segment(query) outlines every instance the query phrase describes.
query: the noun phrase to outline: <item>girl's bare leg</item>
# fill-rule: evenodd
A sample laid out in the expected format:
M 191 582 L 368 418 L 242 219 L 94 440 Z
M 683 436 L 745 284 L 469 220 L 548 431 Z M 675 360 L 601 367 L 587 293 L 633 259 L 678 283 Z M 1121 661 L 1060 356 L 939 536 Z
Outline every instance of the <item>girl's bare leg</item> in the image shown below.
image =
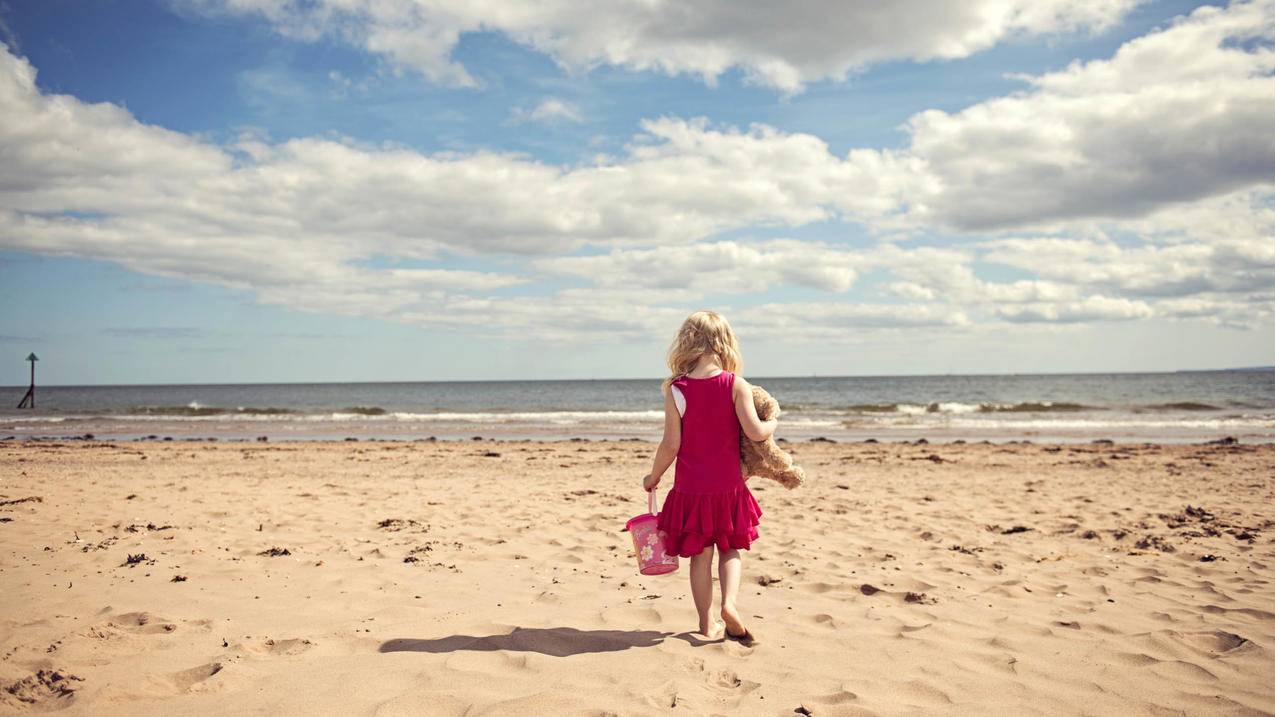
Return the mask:
M 745 632 L 745 628 L 740 619 L 736 603 L 742 571 L 742 559 L 738 549 L 720 550 L 718 566 L 719 580 L 722 597 L 721 617 L 725 622 L 725 627 L 731 634 L 739 635 Z
M 693 598 L 699 617 L 699 632 L 710 638 L 715 637 L 719 631 L 720 623 L 710 617 L 713 598 L 712 577 L 712 563 L 714 548 L 710 545 L 700 553 L 690 558 L 690 579 Z

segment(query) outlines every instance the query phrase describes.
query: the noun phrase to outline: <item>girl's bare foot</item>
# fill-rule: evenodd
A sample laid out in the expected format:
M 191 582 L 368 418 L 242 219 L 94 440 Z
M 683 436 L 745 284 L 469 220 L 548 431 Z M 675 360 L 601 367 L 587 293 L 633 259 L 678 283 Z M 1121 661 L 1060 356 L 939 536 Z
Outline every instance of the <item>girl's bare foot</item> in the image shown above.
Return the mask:
M 706 628 L 702 624 L 698 632 L 707 639 L 712 640 L 718 639 L 723 636 L 726 624 L 719 620 L 715 620 L 712 625 Z
M 751 633 L 741 622 L 737 613 L 733 608 L 728 608 L 724 606 L 721 613 L 724 620 L 724 633 L 725 637 L 739 642 L 746 647 L 751 647 L 757 644 L 756 638 Z
M 740 636 L 747 632 L 739 617 L 737 612 L 734 608 L 723 605 L 721 609 L 721 614 L 726 632 L 730 636 Z

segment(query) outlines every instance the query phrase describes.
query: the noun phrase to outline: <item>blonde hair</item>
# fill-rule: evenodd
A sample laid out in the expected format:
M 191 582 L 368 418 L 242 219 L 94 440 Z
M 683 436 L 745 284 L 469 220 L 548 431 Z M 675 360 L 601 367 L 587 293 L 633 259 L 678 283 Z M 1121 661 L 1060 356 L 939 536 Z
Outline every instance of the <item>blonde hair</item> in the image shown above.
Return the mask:
M 666 386 L 679 376 L 692 370 L 702 356 L 709 355 L 715 356 L 724 371 L 738 372 L 742 367 L 742 358 L 736 337 L 726 318 L 713 311 L 703 310 L 691 314 L 682 324 L 668 350 L 667 361 L 671 376 L 664 382 Z

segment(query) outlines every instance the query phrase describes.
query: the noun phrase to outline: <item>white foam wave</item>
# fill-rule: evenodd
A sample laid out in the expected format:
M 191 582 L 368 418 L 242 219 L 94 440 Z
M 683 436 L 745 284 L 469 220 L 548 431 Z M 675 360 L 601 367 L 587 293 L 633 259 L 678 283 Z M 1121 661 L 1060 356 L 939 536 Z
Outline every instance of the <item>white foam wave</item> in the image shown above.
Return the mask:
M 972 429 L 1083 429 L 1091 430 L 1120 429 L 1275 429 L 1275 416 L 1247 416 L 1241 417 L 1206 419 L 1163 419 L 1119 418 L 1086 419 L 1070 418 L 1046 419 L 1001 419 L 966 417 L 936 417 L 932 420 L 922 420 L 881 417 L 841 422 L 846 426 L 868 426 L 872 425 L 925 428 Z
M 978 412 L 984 408 L 983 404 L 974 403 L 974 404 L 958 402 L 938 402 L 929 404 L 897 404 L 895 409 L 896 413 L 913 416 L 932 414 L 961 414 Z M 1005 407 L 1012 406 L 1012 404 L 987 404 L 988 406 Z
M 906 403 L 894 404 L 893 410 L 848 410 L 836 411 L 842 415 L 873 415 L 877 414 L 886 415 L 893 413 L 914 416 L 931 414 L 957 415 L 984 412 L 1004 412 L 1017 410 L 1026 413 L 1035 408 L 1037 412 L 1048 410 L 1056 404 L 1052 401 L 1042 401 L 1031 403 L 1002 403 L 992 402 L 970 403 L 951 401 L 949 402 L 935 402 L 927 404 L 912 404 Z M 1067 407 L 1072 404 L 1060 404 Z
M 843 421 L 838 419 L 824 419 L 801 417 L 794 416 L 790 414 L 783 414 L 779 420 L 781 425 L 787 428 L 795 428 L 799 429 L 812 428 L 838 427 L 843 425 Z
M 942 402 L 937 404 L 938 412 L 943 413 L 960 414 L 977 412 L 983 409 L 980 404 L 968 404 L 956 402 Z
M 1270 418 L 1262 419 L 1251 419 L 1160 420 L 1097 420 L 1075 419 L 1011 421 L 953 421 L 950 425 L 958 427 L 1005 427 L 1094 429 L 1103 428 L 1199 428 L 1206 429 L 1275 428 L 1275 419 Z

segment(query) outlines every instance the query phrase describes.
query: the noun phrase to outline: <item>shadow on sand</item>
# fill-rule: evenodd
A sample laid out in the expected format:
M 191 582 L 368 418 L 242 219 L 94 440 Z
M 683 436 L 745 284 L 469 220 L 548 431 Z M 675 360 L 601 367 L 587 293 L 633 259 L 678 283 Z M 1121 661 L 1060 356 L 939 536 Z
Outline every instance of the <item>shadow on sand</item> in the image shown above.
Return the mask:
M 631 648 L 653 647 L 674 634 L 654 631 L 584 630 L 567 627 L 543 628 L 516 628 L 508 634 L 485 636 L 455 635 L 434 639 L 420 639 L 400 638 L 386 641 L 379 648 L 380 653 L 411 651 L 415 652 L 444 653 L 468 650 L 473 651 L 494 651 L 501 650 L 531 652 L 560 657 L 580 654 L 622 651 Z

